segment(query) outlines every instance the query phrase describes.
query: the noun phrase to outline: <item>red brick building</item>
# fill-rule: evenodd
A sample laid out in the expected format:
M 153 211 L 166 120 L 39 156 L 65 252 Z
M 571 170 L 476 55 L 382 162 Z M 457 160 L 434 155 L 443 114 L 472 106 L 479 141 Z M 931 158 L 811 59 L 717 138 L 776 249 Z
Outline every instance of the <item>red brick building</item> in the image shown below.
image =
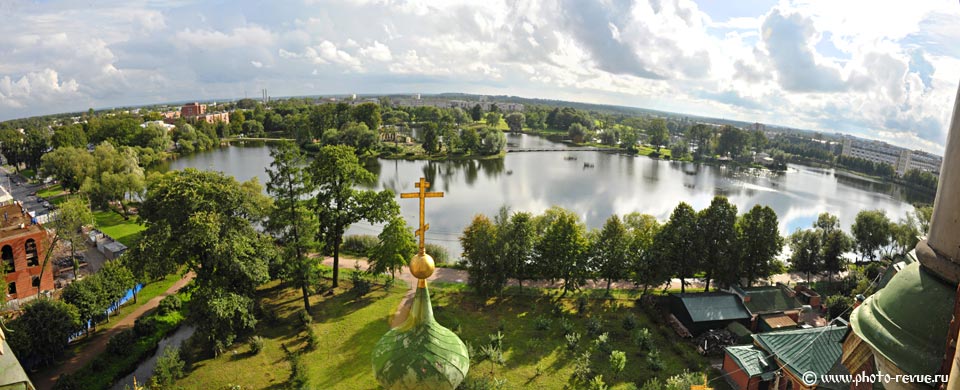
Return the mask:
M 196 102 L 183 105 L 181 109 L 181 117 L 193 117 L 205 114 L 207 106 Z
M 46 230 L 40 225 L 32 222 L 30 215 L 26 213 L 19 204 L 14 203 L 0 207 L 0 254 L 0 262 L 3 266 L 5 273 L 7 300 L 18 299 L 37 294 L 38 286 L 41 291 L 54 290 L 52 267 L 52 262 L 48 264 L 41 281 L 41 264 L 45 255 L 47 235 Z

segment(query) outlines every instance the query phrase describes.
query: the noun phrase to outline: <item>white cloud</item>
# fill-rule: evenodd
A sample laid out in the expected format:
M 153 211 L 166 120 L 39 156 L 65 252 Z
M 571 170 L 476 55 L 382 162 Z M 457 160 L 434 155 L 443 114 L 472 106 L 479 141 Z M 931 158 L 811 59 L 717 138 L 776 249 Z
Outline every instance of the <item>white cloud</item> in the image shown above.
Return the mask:
M 378 61 L 391 61 L 393 58 L 391 51 L 387 46 L 383 44 L 378 41 L 374 41 L 372 45 L 362 48 L 359 51 L 361 55 L 365 56 Z

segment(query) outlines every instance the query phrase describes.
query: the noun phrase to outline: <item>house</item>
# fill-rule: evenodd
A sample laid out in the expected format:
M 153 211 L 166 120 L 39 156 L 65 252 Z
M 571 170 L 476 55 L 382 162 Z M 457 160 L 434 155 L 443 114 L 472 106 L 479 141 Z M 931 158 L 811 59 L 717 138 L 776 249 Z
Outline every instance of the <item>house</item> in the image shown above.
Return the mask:
M 110 241 L 102 245 L 101 251 L 105 256 L 109 260 L 113 260 L 121 256 L 127 249 L 125 245 L 117 241 Z
M 0 207 L 0 261 L 3 265 L 5 273 L 7 300 L 16 300 L 35 295 L 40 291 L 48 291 L 54 289 L 52 262 L 47 264 L 41 280 L 41 263 L 46 251 L 47 232 L 40 224 L 36 223 L 19 203 L 11 203 Z
M 748 325 L 751 317 L 739 298 L 734 294 L 723 292 L 710 292 L 706 293 L 695 293 L 673 294 L 669 295 L 669 306 L 671 312 L 694 336 L 711 329 L 721 329 L 733 322 L 738 322 L 744 325 Z
M 768 332 L 753 335 L 753 345 L 730 346 L 724 349 L 724 358 L 721 370 L 726 380 L 732 387 L 742 390 L 800 390 L 822 388 L 840 388 L 818 383 L 809 386 L 804 380 L 804 376 L 810 377 L 812 373 L 818 378 L 829 373 L 837 372 L 842 352 L 842 342 L 848 330 L 847 325 Z
M 795 290 L 778 283 L 778 285 L 741 288 L 736 286 L 730 290 L 742 299 L 743 304 L 751 315 L 751 322 L 749 328 L 754 331 L 761 331 L 764 319 L 778 319 L 778 324 L 782 326 L 783 320 L 779 317 L 767 316 L 761 319 L 762 315 L 784 314 L 792 320 L 795 326 L 799 318 L 799 314 L 805 303 L 799 299 Z M 815 299 L 819 304 L 819 294 Z

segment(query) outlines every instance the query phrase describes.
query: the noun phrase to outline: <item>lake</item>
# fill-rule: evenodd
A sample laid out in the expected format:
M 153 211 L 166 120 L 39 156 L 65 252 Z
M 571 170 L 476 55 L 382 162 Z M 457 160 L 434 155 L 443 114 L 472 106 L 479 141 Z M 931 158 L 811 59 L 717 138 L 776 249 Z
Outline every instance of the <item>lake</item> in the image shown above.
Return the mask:
M 727 196 L 741 214 L 757 204 L 769 205 L 779 216 L 781 234 L 786 235 L 797 229 L 810 227 L 819 213 L 826 211 L 838 216 L 843 227 L 848 231 L 858 211 L 865 209 L 882 209 L 894 221 L 913 210 L 912 203 L 920 201 L 932 202 L 932 196 L 919 195 L 893 184 L 875 182 L 833 170 L 791 165 L 786 173 L 773 173 L 760 170 L 668 161 L 595 151 L 509 153 L 497 160 L 430 162 L 426 161 L 368 160 L 368 168 L 379 177 L 375 189 L 390 189 L 395 192 L 415 192 L 414 183 L 422 176 L 432 183 L 431 191 L 444 191 L 444 198 L 427 199 L 426 218 L 431 227 L 426 240 L 447 247 L 454 258 L 459 257 L 458 236 L 476 214 L 494 215 L 502 205 L 515 210 L 539 213 L 554 205 L 576 211 L 590 228 L 599 228 L 612 213 L 621 215 L 636 211 L 652 215 L 664 221 L 681 200 L 699 210 L 707 207 L 715 195 Z M 166 164 L 168 169 L 194 168 L 221 171 L 242 181 L 257 177 L 263 185 L 268 178 L 265 172 L 270 163 L 269 146 L 260 143 L 227 147 L 186 156 Z M 508 135 L 508 144 L 515 147 L 564 147 L 564 144 L 529 135 Z M 417 226 L 418 202 L 414 199 L 402 199 L 397 198 L 409 226 Z M 381 228 L 367 224 L 355 224 L 347 234 L 378 234 Z

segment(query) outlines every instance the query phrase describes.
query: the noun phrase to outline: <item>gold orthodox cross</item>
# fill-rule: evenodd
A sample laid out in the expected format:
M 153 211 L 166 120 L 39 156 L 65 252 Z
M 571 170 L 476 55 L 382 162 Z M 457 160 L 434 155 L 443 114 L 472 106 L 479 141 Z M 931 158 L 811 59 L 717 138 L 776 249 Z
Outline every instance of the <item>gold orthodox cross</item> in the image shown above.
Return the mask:
M 442 192 L 425 192 L 430 187 L 430 183 L 421 177 L 417 183 L 415 183 L 415 187 L 419 188 L 419 192 L 407 193 L 400 193 L 401 198 L 419 198 L 420 205 L 419 210 L 419 227 L 415 234 L 419 237 L 419 254 L 422 255 L 425 253 L 425 233 L 429 228 L 429 224 L 424 224 L 425 216 L 425 198 L 443 197 L 444 193 Z

